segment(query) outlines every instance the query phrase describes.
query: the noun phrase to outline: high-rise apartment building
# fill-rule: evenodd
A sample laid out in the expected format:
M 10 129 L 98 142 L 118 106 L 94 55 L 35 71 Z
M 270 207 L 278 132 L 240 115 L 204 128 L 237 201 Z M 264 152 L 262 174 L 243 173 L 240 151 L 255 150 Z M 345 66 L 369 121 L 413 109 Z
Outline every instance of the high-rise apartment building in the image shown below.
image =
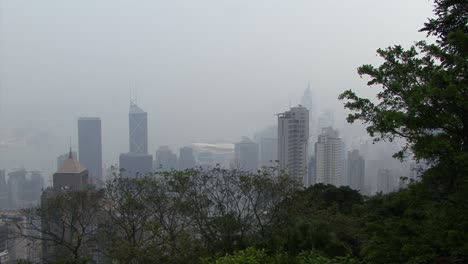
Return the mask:
M 237 169 L 253 172 L 257 170 L 259 165 L 259 148 L 258 143 L 254 142 L 247 137 L 243 137 L 241 141 L 235 144 L 235 165 Z
M 379 192 L 388 193 L 394 191 L 396 183 L 396 181 L 390 169 L 379 169 L 377 173 L 377 191 Z
M 286 112 L 278 114 L 278 157 L 280 169 L 288 173 L 289 176 L 294 177 L 305 186 L 308 186 L 308 157 L 307 153 L 309 133 L 309 113 L 306 107 L 300 106 L 290 108 L 290 110 Z
M 102 149 L 101 126 L 101 122 L 100 118 L 92 117 L 83 117 L 78 119 L 78 147 L 79 159 L 80 163 L 84 165 L 88 169 L 89 173 L 90 181 L 94 184 L 101 184 L 103 180 L 102 177 L 102 172 L 103 168 L 102 163 Z
M 192 148 L 188 147 L 182 147 L 179 152 L 178 168 L 181 170 L 189 169 L 197 167 L 196 166 L 196 162 L 195 158 L 194 151 Z
M 353 150 L 348 152 L 347 161 L 347 171 L 348 183 L 351 188 L 358 191 L 363 192 L 364 190 L 365 165 L 365 161 L 364 159 L 360 154 L 358 150 Z
M 339 186 L 346 185 L 347 183 L 345 179 L 344 168 L 344 144 L 341 138 L 338 137 L 338 132 L 330 127 L 322 128 L 322 133 L 318 136 L 318 140 L 315 144 L 316 173 L 315 175 L 317 183 L 332 184 L 330 185 Z

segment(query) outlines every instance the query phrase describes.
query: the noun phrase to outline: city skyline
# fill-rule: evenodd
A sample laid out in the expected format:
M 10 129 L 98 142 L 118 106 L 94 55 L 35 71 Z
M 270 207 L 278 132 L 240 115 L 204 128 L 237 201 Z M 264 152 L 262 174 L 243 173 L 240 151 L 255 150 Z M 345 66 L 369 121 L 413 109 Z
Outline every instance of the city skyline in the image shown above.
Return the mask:
M 403 9 L 396 4 L 382 1 L 368 7 L 371 11 L 359 8 L 366 6 L 363 0 L 354 6 L 348 3 L 280 2 L 273 3 L 240 1 L 235 3 L 208 0 L 197 4 L 188 2 L 189 10 L 173 2 L 163 3 L 147 1 L 131 4 L 106 0 L 99 2 L 83 1 L 67 4 L 48 0 L 23 5 L 16 1 L 2 1 L 2 42 L 0 46 L 1 88 L 0 137 L 6 141 L 27 141 L 15 145 L 19 149 L 6 154 L 3 146 L 0 152 L 0 167 L 16 168 L 22 165 L 44 171 L 52 172 L 52 160 L 62 152 L 72 136 L 73 149 L 77 149 L 77 137 L 74 126 L 76 119 L 82 116 L 99 116 L 105 123 L 103 130 L 103 162 L 105 167 L 118 163 L 115 154 L 127 151 L 127 123 L 118 117 L 126 115 L 130 90 L 138 88 L 139 102 L 150 115 L 148 147 L 153 151 L 163 144 L 178 149 L 193 142 L 235 142 L 242 135 L 250 135 L 277 122 L 271 113 L 278 113 L 290 105 L 297 105 L 308 82 L 316 98 L 317 115 L 326 107 L 332 107 L 336 113 L 335 120 L 344 120 L 345 111 L 336 98 L 342 90 L 366 86 L 356 74 L 356 67 L 367 62 L 379 62 L 374 55 L 377 48 L 397 43 L 408 45 L 425 34 L 416 32 L 432 10 L 430 2 L 420 0 L 405 4 Z M 336 10 L 328 15 L 314 16 L 317 10 Z M 27 17 L 32 22 L 26 27 L 20 17 Z M 86 10 L 95 10 L 82 23 Z M 336 128 L 349 130 L 347 125 L 340 122 Z M 320 28 L 324 27 L 337 35 L 333 36 Z M 161 10 L 175 11 L 171 17 Z M 369 89 L 363 88 L 362 93 L 373 94 Z M 379 38 L 369 38 L 368 34 L 377 34 Z M 121 17 L 135 17 L 131 22 Z M 149 15 L 154 11 L 161 16 Z M 42 37 L 35 41 L 36 33 Z M 108 4 L 116 7 L 107 10 Z M 353 128 L 363 134 L 363 129 Z M 212 24 L 212 19 L 221 22 Z M 87 102 L 85 107 L 78 102 Z M 217 120 L 215 126 L 211 118 Z

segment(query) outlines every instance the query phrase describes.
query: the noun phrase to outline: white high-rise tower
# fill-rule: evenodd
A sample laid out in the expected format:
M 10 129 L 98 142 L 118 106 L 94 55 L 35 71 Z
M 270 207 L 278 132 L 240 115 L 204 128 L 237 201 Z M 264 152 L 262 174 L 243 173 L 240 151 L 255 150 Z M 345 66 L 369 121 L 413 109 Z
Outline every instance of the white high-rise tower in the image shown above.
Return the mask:
M 296 177 L 298 181 L 303 183 L 304 186 L 308 186 L 308 157 L 307 153 L 309 133 L 309 111 L 303 106 L 299 105 L 299 106 L 290 108 L 290 110 L 286 112 L 278 114 L 278 157 L 280 169 L 285 171 L 292 177 Z
M 344 143 L 341 138 L 338 137 L 338 132 L 330 127 L 322 128 L 322 133 L 318 137 L 318 141 L 315 145 L 316 169 L 316 182 L 318 183 L 331 184 L 337 186 L 347 185 L 345 178 L 344 169 Z

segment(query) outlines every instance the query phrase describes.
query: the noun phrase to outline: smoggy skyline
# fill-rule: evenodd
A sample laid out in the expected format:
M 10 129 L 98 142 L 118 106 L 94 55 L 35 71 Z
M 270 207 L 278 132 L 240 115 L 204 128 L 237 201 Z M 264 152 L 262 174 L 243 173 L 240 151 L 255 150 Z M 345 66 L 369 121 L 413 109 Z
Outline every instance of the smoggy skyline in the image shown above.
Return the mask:
M 170 145 L 173 150 L 193 142 L 237 142 L 243 134 L 249 136 L 267 126 L 276 124 L 275 113 L 286 111 L 290 104 L 297 105 L 309 81 L 312 89 L 317 112 L 325 108 L 334 108 L 337 128 L 341 130 L 345 127 L 343 104 L 336 99 L 339 93 L 347 89 L 354 89 L 365 96 L 373 94 L 356 72 L 356 68 L 362 64 L 379 62 L 375 49 L 397 44 L 407 47 L 425 36 L 417 31 L 431 14 L 431 2 L 423 0 L 413 1 L 380 1 L 363 0 L 343 2 L 307 1 L 234 1 L 214 0 L 192 1 L 115 1 L 1 0 L 0 5 L 0 61 L 1 65 L 0 116 L 0 135 L 3 139 L 27 137 L 31 141 L 36 142 L 40 149 L 19 148 L 7 153 L 1 149 L 0 166 L 9 168 L 21 165 L 47 170 L 58 155 L 67 151 L 70 136 L 73 148 L 77 149 L 77 121 L 79 117 L 94 116 L 102 118 L 103 160 L 106 165 L 115 164 L 119 154 L 128 150 L 128 117 L 130 89 L 138 89 L 138 105 L 148 113 L 149 151 L 152 155 L 159 145 Z

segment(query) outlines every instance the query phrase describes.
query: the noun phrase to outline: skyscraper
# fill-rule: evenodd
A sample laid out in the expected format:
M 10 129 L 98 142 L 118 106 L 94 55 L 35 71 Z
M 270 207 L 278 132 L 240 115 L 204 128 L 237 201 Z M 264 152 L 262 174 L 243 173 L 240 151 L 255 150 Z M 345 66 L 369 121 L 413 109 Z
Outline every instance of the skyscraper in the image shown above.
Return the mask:
M 129 143 L 130 153 L 137 154 L 148 154 L 148 138 L 147 117 L 147 113 L 138 107 L 136 103 L 132 101 L 130 105 L 129 118 Z
M 347 161 L 347 168 L 348 183 L 351 188 L 358 191 L 363 192 L 364 190 L 365 163 L 364 159 L 363 158 L 360 154 L 358 150 L 355 150 L 348 152 Z
M 7 209 L 8 207 L 8 188 L 7 183 L 5 177 L 5 172 L 4 170 L 0 170 L 0 210 L 3 209 Z M 1 247 L 0 249 L 1 251 Z
M 379 169 L 377 173 L 377 191 L 379 192 L 388 193 L 393 191 L 395 187 L 396 182 L 390 170 L 388 169 Z
M 136 177 L 136 175 L 144 175 L 153 171 L 153 162 L 152 155 L 148 155 L 148 140 L 147 117 L 147 113 L 137 106 L 136 102 L 132 100 L 130 103 L 129 118 L 129 146 L 130 152 L 121 154 L 119 158 L 119 166 L 122 171 L 122 176 L 127 177 Z
M 309 113 L 306 107 L 300 106 L 290 108 L 290 110 L 286 112 L 278 114 L 278 157 L 280 169 L 285 171 L 292 177 L 294 177 L 305 186 L 308 186 L 308 160 L 307 155 L 309 131 Z
M 253 172 L 257 170 L 259 165 L 259 148 L 258 143 L 254 142 L 247 137 L 243 137 L 241 141 L 235 144 L 235 166 L 242 170 L 249 171 Z
M 182 147 L 179 152 L 178 168 L 181 170 L 189 169 L 191 168 L 195 168 L 196 164 L 196 162 L 194 152 L 192 148 L 188 147 Z
M 259 144 L 259 157 L 260 167 L 268 167 L 277 166 L 276 162 L 278 159 L 278 130 L 277 126 L 268 126 L 268 127 L 254 134 L 253 140 Z
M 102 183 L 102 149 L 101 126 L 101 119 L 94 117 L 83 117 L 78 119 L 78 145 L 79 161 L 89 170 L 89 174 L 90 180 L 93 184 L 98 184 Z
M 337 186 L 341 186 L 346 184 L 346 181 L 344 177 L 344 156 L 343 152 L 344 144 L 342 140 L 338 136 L 338 132 L 330 127 L 326 127 L 318 137 L 318 141 L 315 145 L 316 171 L 315 177 L 317 183 L 331 184 Z
M 261 139 L 260 137 L 260 158 L 261 166 L 270 167 L 272 167 L 276 165 L 276 161 L 278 160 L 278 140 L 279 139 L 275 138 L 262 137 Z
M 155 155 L 155 166 L 154 166 L 156 170 L 165 171 L 173 169 L 177 169 L 177 156 L 170 150 L 168 146 L 160 146 L 156 152 Z
M 126 153 L 122 153 L 119 158 L 119 164 L 121 171 L 121 176 L 129 178 L 133 178 L 139 176 L 145 176 L 153 171 L 153 160 L 152 155 L 142 154 Z
M 316 128 L 317 127 L 316 116 L 316 109 L 314 101 L 313 93 L 309 83 L 303 94 L 302 98 L 301 99 L 301 105 L 305 107 L 309 110 L 309 139 L 315 139 L 317 136 L 319 132 Z M 309 144 L 308 153 L 310 156 L 313 152 L 313 144 Z
M 14 209 L 27 207 L 28 203 L 23 199 L 23 189 L 26 184 L 27 180 L 26 176 L 28 172 L 23 168 L 8 173 L 8 178 L 9 200 L 9 208 Z

